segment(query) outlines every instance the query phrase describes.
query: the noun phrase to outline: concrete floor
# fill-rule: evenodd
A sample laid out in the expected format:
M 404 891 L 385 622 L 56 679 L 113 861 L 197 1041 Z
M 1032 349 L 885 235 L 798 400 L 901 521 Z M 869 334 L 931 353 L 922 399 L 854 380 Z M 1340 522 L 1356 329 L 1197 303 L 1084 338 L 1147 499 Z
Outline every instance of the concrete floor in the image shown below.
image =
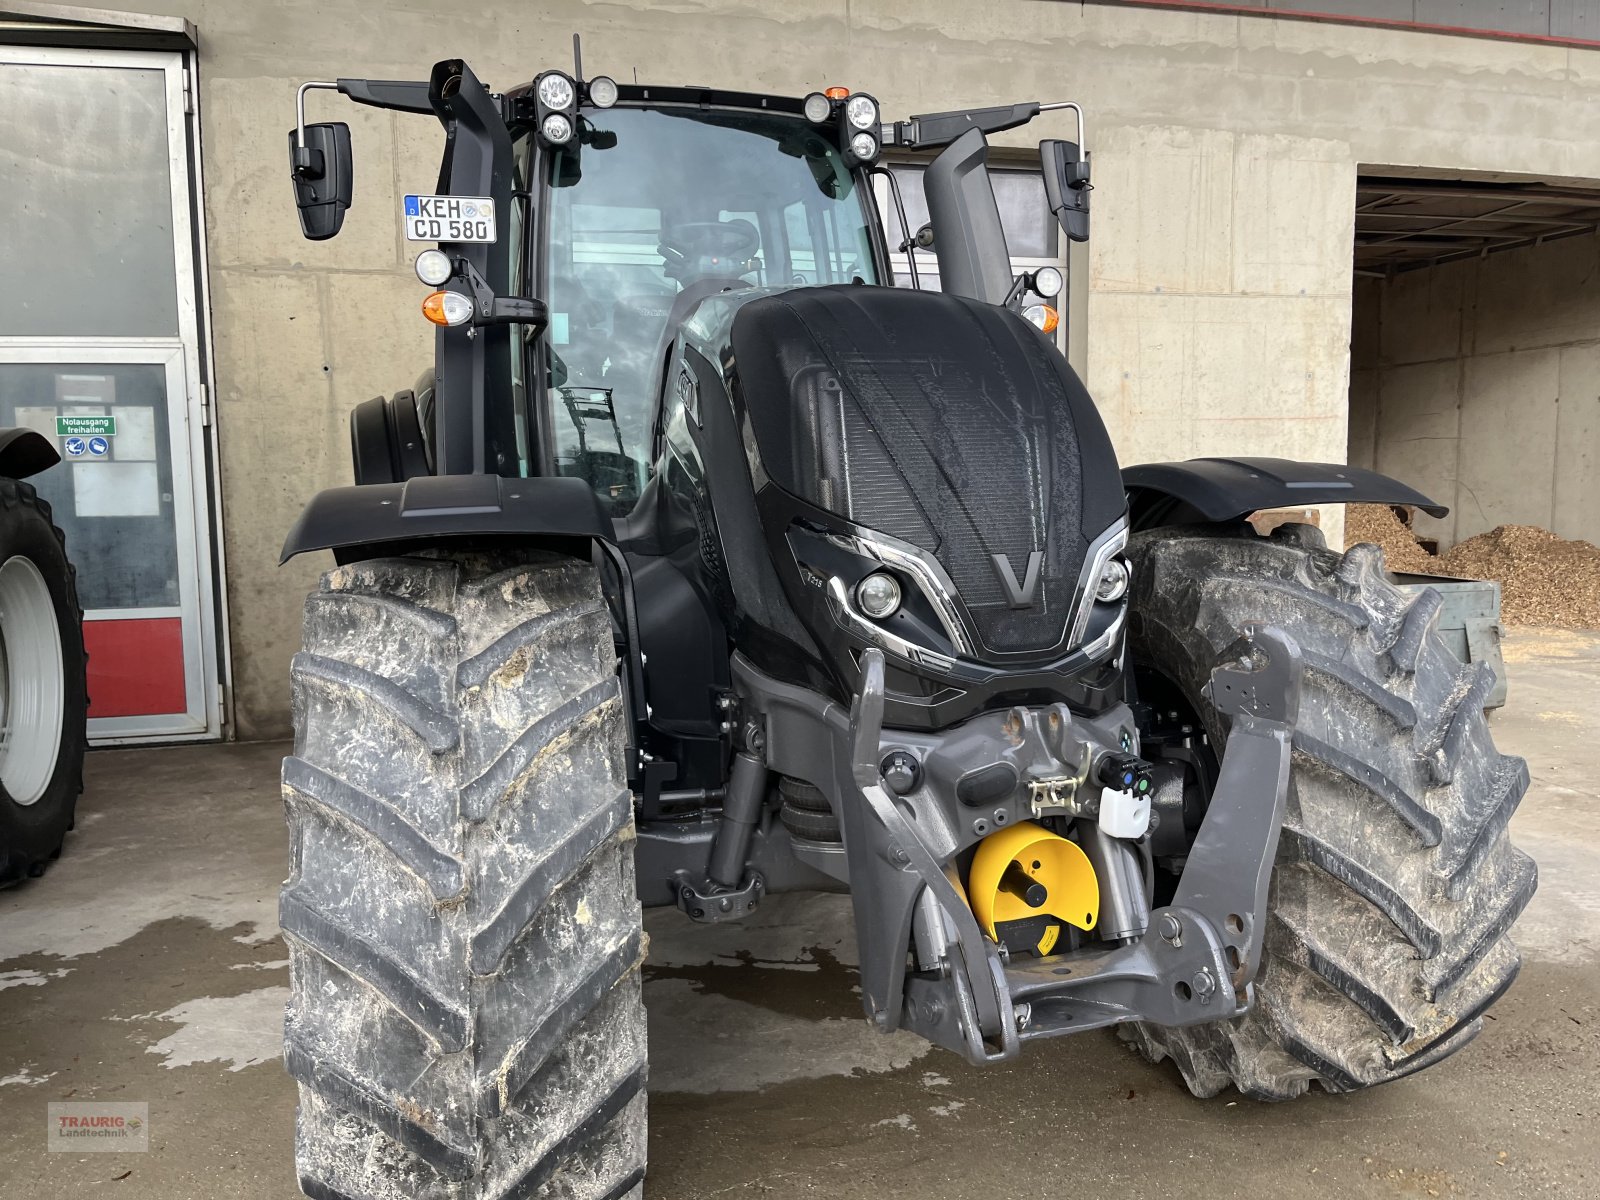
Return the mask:
M 835 897 L 777 897 L 756 924 L 701 930 L 669 912 L 652 913 L 648 999 L 652 1019 L 651 1196 L 656 1200 L 710 1197 L 901 1197 L 1001 1199 L 1047 1197 L 1600 1196 L 1600 1004 L 1600 833 L 1592 823 L 1600 797 L 1592 777 L 1600 735 L 1600 637 L 1545 631 L 1510 638 L 1512 702 L 1494 718 L 1501 747 L 1530 759 L 1534 783 L 1513 832 L 1541 866 L 1543 887 L 1517 928 L 1524 970 L 1474 1046 L 1425 1075 L 1355 1097 L 1308 1096 L 1290 1105 L 1188 1098 L 1170 1067 L 1148 1067 L 1104 1031 L 1034 1047 L 1014 1066 L 980 1071 L 908 1037 L 883 1038 L 866 1029 L 854 993 L 847 904 Z M 0 895 L 0 1197 L 118 1196 L 130 1200 L 292 1199 L 293 1088 L 277 1061 L 288 970 L 273 916 L 286 853 L 276 781 L 281 744 L 96 753 L 69 852 L 44 880 Z M 152 1149 L 143 1155 L 45 1153 L 46 1102 L 69 1099 L 148 1101 Z

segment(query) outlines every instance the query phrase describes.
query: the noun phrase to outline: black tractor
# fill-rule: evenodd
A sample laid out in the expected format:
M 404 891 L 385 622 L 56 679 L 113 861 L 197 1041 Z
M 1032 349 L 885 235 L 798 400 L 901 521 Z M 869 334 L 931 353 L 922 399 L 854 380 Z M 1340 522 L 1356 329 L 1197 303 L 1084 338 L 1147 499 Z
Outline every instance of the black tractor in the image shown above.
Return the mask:
M 282 769 L 293 856 L 280 913 L 294 964 L 285 1060 L 299 1084 L 298 1175 L 317 1198 L 638 1197 L 645 1185 L 644 906 L 674 906 L 695 923 L 739 921 L 785 890 L 850 892 L 866 1018 L 880 1031 L 911 1030 L 976 1064 L 1010 1060 L 1030 1041 L 1112 1025 L 1205 1097 L 1231 1085 L 1262 1100 L 1366 1088 L 1431 1066 L 1471 1040 L 1519 965 L 1507 931 L 1535 888 L 1535 869 L 1505 832 L 1529 778 L 1523 761 L 1496 753 L 1481 709 L 1493 676 L 1455 660 L 1435 633 L 1438 595 L 1402 596 L 1372 545 L 1335 553 L 1305 524 L 1258 536 L 1245 517 L 1261 509 L 1372 501 L 1443 511 L 1399 482 L 1347 466 L 1241 457 L 1121 468 L 1093 402 L 1051 338 L 1053 271 L 1013 276 L 987 164 L 987 136 L 1064 105 L 1030 103 L 885 120 L 874 97 L 837 88 L 799 98 L 632 84 L 551 69 L 501 94 L 449 59 L 426 80 L 306 83 L 289 153 L 304 233 L 335 235 L 352 197 L 349 128 L 304 122 L 307 89 L 335 89 L 358 103 L 436 117 L 446 146 L 435 192 L 403 196 L 401 217 L 436 332 L 435 367 L 413 389 L 363 403 L 351 416 L 356 485 L 317 494 L 289 536 L 283 555 L 332 550 L 293 665 L 296 748 Z M 1039 144 L 1046 203 L 1070 239 L 1086 239 L 1090 174 L 1079 138 Z M 929 224 L 911 232 L 885 155 L 921 154 Z M 897 256 L 932 246 L 940 288 L 894 285 Z M 874 200 L 878 178 L 901 227 L 891 244 Z

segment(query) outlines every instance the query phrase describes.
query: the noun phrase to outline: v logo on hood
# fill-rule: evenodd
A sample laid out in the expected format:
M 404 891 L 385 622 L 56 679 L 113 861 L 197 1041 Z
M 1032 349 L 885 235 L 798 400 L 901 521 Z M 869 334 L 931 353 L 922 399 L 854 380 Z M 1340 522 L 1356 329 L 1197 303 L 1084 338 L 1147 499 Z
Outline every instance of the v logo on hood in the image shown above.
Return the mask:
M 991 559 L 1006 595 L 1009 608 L 1025 608 L 1033 606 L 1043 559 L 1043 550 L 1029 552 L 1024 579 L 1019 583 L 1008 556 L 1003 554 L 992 554 Z

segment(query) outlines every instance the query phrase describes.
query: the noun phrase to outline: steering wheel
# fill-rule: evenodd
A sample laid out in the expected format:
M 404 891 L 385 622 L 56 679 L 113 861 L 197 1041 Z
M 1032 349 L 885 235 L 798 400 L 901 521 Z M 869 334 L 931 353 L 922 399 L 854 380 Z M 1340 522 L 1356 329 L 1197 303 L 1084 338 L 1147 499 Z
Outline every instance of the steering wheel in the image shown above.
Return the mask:
M 730 221 L 688 222 L 673 225 L 663 230 L 659 250 L 671 266 L 680 267 L 700 260 L 703 273 L 712 262 L 725 269 L 721 272 L 731 275 L 741 273 L 745 262 L 755 255 L 760 245 L 759 232 L 751 222 L 741 217 Z

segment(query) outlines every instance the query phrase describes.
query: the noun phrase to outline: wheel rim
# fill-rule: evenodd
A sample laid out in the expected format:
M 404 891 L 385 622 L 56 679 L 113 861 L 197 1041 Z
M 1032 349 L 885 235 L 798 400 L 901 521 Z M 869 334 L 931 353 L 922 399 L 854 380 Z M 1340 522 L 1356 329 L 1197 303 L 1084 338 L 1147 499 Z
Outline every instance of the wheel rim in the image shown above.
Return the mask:
M 64 720 L 63 663 L 60 634 L 53 600 L 43 575 L 31 560 L 15 555 L 0 565 L 0 784 L 13 801 L 24 806 L 37 802 L 47 789 L 55 771 Z

